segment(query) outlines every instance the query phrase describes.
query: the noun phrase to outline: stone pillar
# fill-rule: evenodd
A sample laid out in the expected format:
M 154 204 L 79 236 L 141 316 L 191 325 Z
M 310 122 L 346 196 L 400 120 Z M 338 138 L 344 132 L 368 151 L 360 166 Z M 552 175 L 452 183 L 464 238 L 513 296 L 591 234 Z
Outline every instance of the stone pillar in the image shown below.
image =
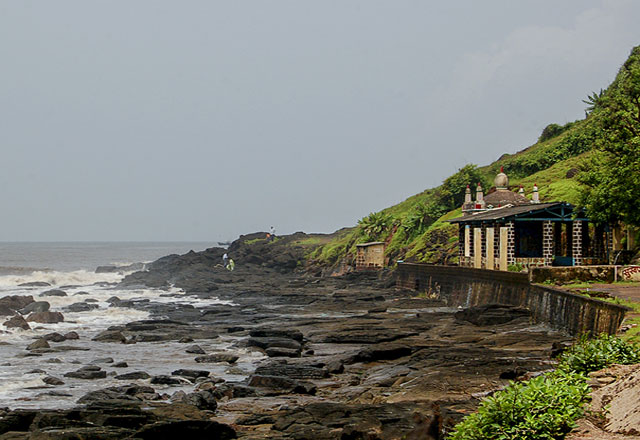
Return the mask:
M 583 251 L 582 242 L 582 220 L 576 220 L 572 222 L 572 255 L 574 263 L 574 266 L 581 266 L 582 264 Z
M 500 227 L 499 252 L 498 250 L 499 260 L 499 270 L 503 271 L 507 271 L 508 261 L 507 257 L 508 253 L 508 232 L 509 228 L 505 227 Z
M 463 224 L 459 224 L 459 240 L 458 244 L 459 252 L 459 265 L 463 267 L 463 263 L 465 254 L 465 234 L 464 232 L 465 228 Z
M 544 261 L 544 266 L 551 266 L 553 262 L 553 256 L 555 248 L 555 243 L 554 222 L 548 221 L 544 221 L 542 225 L 543 229 L 542 238 L 542 250 Z
M 486 267 L 486 257 L 487 253 L 486 246 L 486 225 L 482 224 L 480 228 L 481 232 L 481 257 L 482 255 L 481 262 L 481 267 L 484 268 Z
M 485 247 L 486 249 L 486 263 L 485 265 L 486 269 L 493 270 L 495 265 L 494 256 L 494 227 L 489 227 L 485 229 L 486 243 Z
M 508 229 L 507 234 L 507 265 L 514 265 L 516 260 L 515 259 L 515 225 L 513 221 L 505 223 Z
M 473 238 L 474 242 L 473 251 L 473 268 L 482 268 L 482 229 L 479 227 L 473 227 Z
M 472 240 L 473 238 L 471 233 L 472 229 L 469 225 L 465 225 L 464 228 L 464 266 L 471 266 L 471 262 L 472 248 L 473 243 Z

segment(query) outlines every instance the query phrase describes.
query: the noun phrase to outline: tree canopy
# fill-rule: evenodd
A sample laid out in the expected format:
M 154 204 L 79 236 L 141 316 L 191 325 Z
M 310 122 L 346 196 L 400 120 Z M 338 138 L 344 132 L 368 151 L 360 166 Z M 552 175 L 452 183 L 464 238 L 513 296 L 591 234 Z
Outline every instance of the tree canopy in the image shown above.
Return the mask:
M 600 223 L 619 221 L 632 225 L 640 226 L 640 136 L 640 46 L 633 48 L 630 56 L 621 68 L 616 80 L 594 103 L 592 113 L 597 119 L 600 132 L 596 144 L 597 152 L 588 167 L 581 175 L 580 180 L 585 186 L 581 202 L 593 220 Z

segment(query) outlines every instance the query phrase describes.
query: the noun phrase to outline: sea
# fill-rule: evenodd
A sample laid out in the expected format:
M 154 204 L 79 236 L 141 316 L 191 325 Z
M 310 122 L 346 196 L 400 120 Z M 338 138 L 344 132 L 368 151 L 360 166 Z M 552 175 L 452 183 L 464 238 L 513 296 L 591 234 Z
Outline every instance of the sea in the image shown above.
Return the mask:
M 124 300 L 145 299 L 156 302 L 177 302 L 202 307 L 217 304 L 234 304 L 214 298 L 201 299 L 189 296 L 175 287 L 168 290 L 146 289 L 119 290 L 117 283 L 132 270 L 129 266 L 136 264 L 135 268 L 144 270 L 146 264 L 168 254 L 183 254 L 191 250 L 199 251 L 219 244 L 208 242 L 108 243 L 104 242 L 39 243 L 0 243 L 0 297 L 12 295 L 31 295 L 37 301 L 49 301 L 51 311 L 61 311 L 65 321 L 54 324 L 31 323 L 32 330 L 8 329 L 2 325 L 9 317 L 0 315 L 0 407 L 21 408 L 67 408 L 75 406 L 77 399 L 89 391 L 124 383 L 112 378 L 116 374 L 143 370 L 151 375 L 169 374 L 166 367 L 201 369 L 201 365 L 195 363 L 193 355 L 185 354 L 185 346 L 176 342 L 121 344 L 94 342 L 90 339 L 111 326 L 149 318 L 148 312 L 131 308 L 114 307 L 107 300 L 114 296 Z M 44 335 L 54 332 L 63 334 L 76 331 L 81 337 L 77 340 L 68 340 L 51 347 L 65 345 L 73 349 L 46 353 L 31 353 L 25 347 Z M 211 374 L 230 380 L 246 378 L 243 368 L 249 371 L 255 363 L 257 354 L 248 352 L 242 353 L 232 372 L 222 366 L 210 366 Z M 93 362 L 111 374 L 107 379 L 89 380 L 68 378 L 63 375 Z M 197 341 L 206 351 L 223 351 L 237 341 L 225 337 L 210 341 Z M 72 304 L 80 302 L 97 305 L 97 309 L 73 312 L 66 308 Z M 67 296 L 39 296 L 52 288 L 63 290 Z M 50 376 L 61 379 L 65 384 L 54 386 L 48 385 L 42 380 Z M 110 368 L 109 357 L 115 362 L 127 362 L 129 368 L 119 369 Z M 116 266 L 116 270 L 109 272 L 95 272 L 99 266 Z M 47 286 L 28 286 L 34 282 L 47 283 Z M 181 388 L 172 387 L 171 393 Z

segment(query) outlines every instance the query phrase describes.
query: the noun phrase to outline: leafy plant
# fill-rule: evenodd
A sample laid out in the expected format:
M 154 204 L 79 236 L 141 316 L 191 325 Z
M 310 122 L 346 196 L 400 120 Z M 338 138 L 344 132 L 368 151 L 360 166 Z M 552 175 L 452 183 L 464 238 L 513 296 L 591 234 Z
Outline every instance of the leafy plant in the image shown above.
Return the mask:
M 401 226 L 405 231 L 407 238 L 411 238 L 421 234 L 438 218 L 444 214 L 442 211 L 446 212 L 446 210 L 440 208 L 433 203 L 427 205 L 423 203 L 417 203 L 402 222 Z
M 588 114 L 592 112 L 596 107 L 598 103 L 602 97 L 604 93 L 603 89 L 599 89 L 601 90 L 597 93 L 595 92 L 588 96 L 586 100 L 581 101 L 589 106 L 585 109 L 585 113 Z
M 507 388 L 484 400 L 476 413 L 469 416 L 456 426 L 453 435 L 448 439 L 455 440 L 523 440 L 561 439 L 572 429 L 576 420 L 583 415 L 585 402 L 589 391 L 585 376 L 574 373 L 568 373 L 560 370 L 551 374 L 534 378 L 525 383 L 511 382 Z
M 556 123 L 552 123 L 546 126 L 539 137 L 538 142 L 544 142 L 550 139 L 554 138 L 558 136 L 572 127 L 576 122 L 570 122 L 562 126 Z
M 379 239 L 387 230 L 389 230 L 392 224 L 392 217 L 382 212 L 375 213 L 371 213 L 359 221 L 358 224 L 362 235 L 367 241 Z
M 575 424 L 576 420 L 584 414 L 584 405 L 588 399 L 589 388 L 587 382 L 587 374 L 615 363 L 640 363 L 640 349 L 636 346 L 623 341 L 619 337 L 604 335 L 591 339 L 583 337 L 570 349 L 562 355 L 558 368 L 554 372 L 520 383 L 510 382 L 509 386 L 483 401 L 477 412 L 468 416 L 454 428 L 448 440 L 527 440 L 546 439 L 550 440 L 563 439 Z
M 586 207 L 589 217 L 600 223 L 619 221 L 632 225 L 640 225 L 640 209 L 637 202 L 637 195 L 640 191 L 640 181 L 637 177 L 640 173 L 640 46 L 633 48 L 631 55 L 621 68 L 615 81 L 598 101 L 597 109 L 591 114 L 596 115 L 602 135 L 597 142 L 598 154 L 593 157 L 592 162 L 579 176 L 580 181 L 586 186 L 582 196 L 582 205 Z
M 586 373 L 604 368 L 615 363 L 622 364 L 640 363 L 640 348 L 632 344 L 628 343 L 617 337 L 604 334 L 594 339 L 589 339 L 584 335 L 579 342 L 561 356 L 559 368 L 565 371 L 570 371 L 578 373 Z

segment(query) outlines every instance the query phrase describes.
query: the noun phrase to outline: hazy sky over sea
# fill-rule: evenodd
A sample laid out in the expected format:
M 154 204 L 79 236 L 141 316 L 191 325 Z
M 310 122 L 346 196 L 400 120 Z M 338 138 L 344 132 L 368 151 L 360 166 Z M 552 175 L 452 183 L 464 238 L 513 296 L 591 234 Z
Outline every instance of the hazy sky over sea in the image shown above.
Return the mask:
M 0 240 L 221 240 L 274 225 L 278 232 L 327 232 L 356 223 L 359 218 L 433 186 L 467 163 L 487 164 L 506 152 L 514 152 L 534 143 L 542 129 L 551 122 L 563 123 L 584 117 L 582 98 L 608 85 L 633 46 L 640 44 L 640 1 L 628 0 L 435 1 L 417 0 L 273 0 L 269 1 L 67 0 L 46 1 L 0 0 L 0 162 Z

